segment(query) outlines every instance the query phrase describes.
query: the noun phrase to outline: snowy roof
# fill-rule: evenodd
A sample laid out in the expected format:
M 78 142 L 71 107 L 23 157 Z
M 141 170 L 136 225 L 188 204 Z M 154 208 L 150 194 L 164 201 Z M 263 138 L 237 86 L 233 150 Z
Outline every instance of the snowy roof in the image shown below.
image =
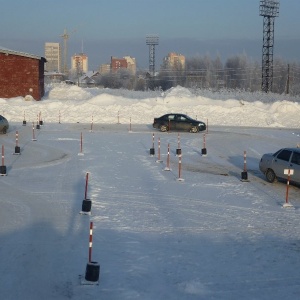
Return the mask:
M 87 81 L 91 83 L 95 83 L 95 82 L 92 77 L 95 76 L 99 75 L 100 73 L 97 71 L 89 71 L 83 75 L 79 78 L 79 81 L 84 82 L 82 81 Z
M 42 59 L 46 61 L 47 60 L 43 57 L 27 53 L 13 50 L 8 49 L 0 46 L 0 53 L 2 53 L 16 55 L 20 56 L 27 57 L 40 60 Z

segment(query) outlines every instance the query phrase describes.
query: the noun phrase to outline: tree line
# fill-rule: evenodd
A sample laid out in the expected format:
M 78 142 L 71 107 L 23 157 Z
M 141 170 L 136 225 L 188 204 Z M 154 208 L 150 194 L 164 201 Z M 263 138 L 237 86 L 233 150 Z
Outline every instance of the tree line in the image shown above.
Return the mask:
M 215 91 L 226 89 L 231 90 L 241 90 L 251 92 L 261 91 L 262 73 L 262 69 L 261 64 L 248 58 L 245 54 L 229 57 L 224 64 L 219 56 L 213 59 L 208 55 L 187 58 L 184 68 L 177 66 L 169 69 L 161 66 L 156 75 L 152 76 L 146 71 L 140 71 L 134 76 L 126 70 L 122 70 L 117 73 L 111 73 L 100 76 L 97 84 L 110 88 L 124 88 L 132 90 L 136 90 L 159 89 L 166 90 L 179 85 L 186 88 L 209 89 Z M 300 95 L 300 63 L 290 63 L 280 58 L 275 58 L 273 62 L 273 80 L 271 92 L 281 94 Z

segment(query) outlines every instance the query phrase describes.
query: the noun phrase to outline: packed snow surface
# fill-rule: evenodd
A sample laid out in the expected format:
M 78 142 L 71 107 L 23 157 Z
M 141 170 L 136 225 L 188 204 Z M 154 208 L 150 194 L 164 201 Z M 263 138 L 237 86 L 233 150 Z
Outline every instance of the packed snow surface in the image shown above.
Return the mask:
M 11 122 L 8 133 L 0 136 L 4 151 L 3 162 L 7 170 L 6 176 L 0 176 L 0 269 L 2 276 L 0 283 L 0 299 L 11 300 L 70 299 L 141 300 L 274 299 L 297 299 L 300 293 L 299 186 L 290 184 L 288 201 L 293 207 L 283 208 L 286 198 L 286 182 L 269 184 L 259 170 L 258 163 L 264 153 L 274 152 L 283 147 L 300 145 L 299 104 L 282 99 L 271 103 L 255 99 L 226 99 L 220 94 L 218 99 L 200 96 L 179 87 L 166 92 L 136 92 L 90 89 L 84 89 L 73 86 L 59 85 L 51 88 L 41 102 L 27 101 L 22 98 L 0 99 L 1 113 Z M 154 117 L 173 111 L 186 113 L 195 118 L 210 121 L 208 131 L 195 134 L 184 132 L 162 133 L 153 129 L 151 124 Z M 92 261 L 100 265 L 99 282 L 95 285 L 84 284 L 85 272 L 90 253 Z M 80 215 L 84 198 L 92 200 L 91 215 Z M 244 151 L 247 151 L 248 182 L 241 181 L 241 173 L 244 169 Z M 93 222 L 92 252 L 89 252 L 90 222 Z M 31 125 L 40 118 L 44 121 L 39 129 Z M 175 151 L 179 146 L 182 150 L 181 165 Z M 202 155 L 205 134 L 207 156 Z M 16 142 L 20 147 L 20 155 L 15 154 Z M 155 155 L 151 157 L 149 149 L 155 148 Z M 27 122 L 23 127 L 24 116 Z

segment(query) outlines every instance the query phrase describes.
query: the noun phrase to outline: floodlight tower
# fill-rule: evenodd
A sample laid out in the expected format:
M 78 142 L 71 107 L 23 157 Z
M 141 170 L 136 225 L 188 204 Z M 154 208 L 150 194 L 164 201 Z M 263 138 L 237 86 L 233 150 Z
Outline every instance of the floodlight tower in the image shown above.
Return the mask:
M 159 37 L 156 35 L 150 35 L 146 36 L 146 44 L 149 45 L 149 71 L 152 76 L 156 75 L 155 74 L 155 46 L 159 44 Z
M 67 61 L 68 51 L 68 47 L 67 43 L 70 36 L 70 34 L 66 32 L 68 31 L 65 28 L 64 31 L 63 35 L 60 36 L 63 38 L 64 42 L 64 60 L 63 67 L 63 71 L 66 75 L 68 72 L 68 66 Z M 71 34 L 77 31 L 75 30 L 74 29 L 71 33 Z
M 271 91 L 272 87 L 273 79 L 273 57 L 274 35 L 274 19 L 279 16 L 279 0 L 260 0 L 260 16 L 264 16 L 263 25 L 263 38 L 262 61 L 262 91 L 267 92 Z

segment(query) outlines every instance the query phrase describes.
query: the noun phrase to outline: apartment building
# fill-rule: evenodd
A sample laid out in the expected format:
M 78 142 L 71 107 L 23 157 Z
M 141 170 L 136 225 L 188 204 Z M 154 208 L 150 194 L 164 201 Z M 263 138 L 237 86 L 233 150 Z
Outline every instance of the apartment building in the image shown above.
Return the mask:
M 61 48 L 59 43 L 46 42 L 45 45 L 45 58 L 47 61 L 45 65 L 45 71 L 50 72 L 61 72 Z
M 136 62 L 135 58 L 129 57 L 131 56 L 126 56 L 122 58 L 113 57 L 112 55 L 111 60 L 111 71 L 115 72 L 120 70 L 122 69 L 126 69 L 133 73 L 134 75 L 136 72 Z
M 88 57 L 87 55 L 83 53 L 78 53 L 80 54 L 74 54 L 71 59 L 71 69 L 74 70 L 79 74 L 83 74 L 88 72 Z
M 163 63 L 163 67 L 167 69 L 172 69 L 181 70 L 185 69 L 185 56 L 181 54 L 173 53 L 175 52 L 170 52 L 164 59 Z

